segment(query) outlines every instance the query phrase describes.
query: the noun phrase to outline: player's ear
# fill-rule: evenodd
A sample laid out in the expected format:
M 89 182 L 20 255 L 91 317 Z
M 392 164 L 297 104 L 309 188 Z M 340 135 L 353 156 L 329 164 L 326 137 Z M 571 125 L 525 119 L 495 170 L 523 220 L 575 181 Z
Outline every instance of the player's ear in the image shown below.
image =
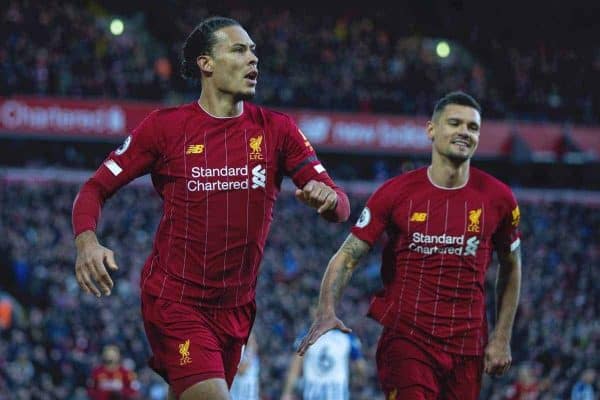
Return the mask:
M 214 69 L 214 63 L 212 57 L 211 57 L 207 55 L 201 55 L 197 57 L 196 62 L 202 73 L 210 75 L 213 71 Z
M 429 139 L 433 142 L 434 140 L 434 122 L 430 120 L 430 121 L 427 122 L 426 127 L 426 133 Z

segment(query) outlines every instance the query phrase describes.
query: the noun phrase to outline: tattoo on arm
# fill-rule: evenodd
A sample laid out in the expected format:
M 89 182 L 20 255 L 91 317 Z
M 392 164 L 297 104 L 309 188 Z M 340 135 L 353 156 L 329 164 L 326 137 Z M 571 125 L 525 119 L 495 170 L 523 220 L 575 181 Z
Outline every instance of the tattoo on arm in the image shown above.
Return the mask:
M 337 271 L 339 271 L 333 278 L 332 290 L 335 303 L 338 302 L 344 289 L 347 285 L 352 275 L 354 268 L 362 257 L 369 251 L 370 247 L 367 243 L 355 237 L 354 235 L 350 234 L 340 248 L 339 252 L 343 254 L 344 266 Z
M 363 256 L 370 250 L 370 246 L 365 242 L 350 234 L 346 239 L 340 248 L 340 252 L 342 252 L 349 256 L 350 260 L 348 260 L 353 268 Z

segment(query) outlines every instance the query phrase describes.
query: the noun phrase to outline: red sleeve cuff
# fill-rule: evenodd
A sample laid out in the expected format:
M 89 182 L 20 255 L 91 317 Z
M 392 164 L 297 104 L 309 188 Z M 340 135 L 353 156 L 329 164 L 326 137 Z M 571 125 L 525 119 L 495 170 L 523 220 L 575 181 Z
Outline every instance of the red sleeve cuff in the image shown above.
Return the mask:
M 348 197 L 342 189 L 335 187 L 334 189 L 337 195 L 337 201 L 335 209 L 326 212 L 322 214 L 322 217 L 328 221 L 333 222 L 343 222 L 347 221 L 350 215 L 350 206 Z
M 99 185 L 94 184 L 93 180 L 90 180 L 85 183 L 76 197 L 73 204 L 72 215 L 72 228 L 75 237 L 81 233 L 88 230 L 96 231 L 96 230 L 101 211 L 102 206 L 105 200 L 105 197 L 100 189 Z

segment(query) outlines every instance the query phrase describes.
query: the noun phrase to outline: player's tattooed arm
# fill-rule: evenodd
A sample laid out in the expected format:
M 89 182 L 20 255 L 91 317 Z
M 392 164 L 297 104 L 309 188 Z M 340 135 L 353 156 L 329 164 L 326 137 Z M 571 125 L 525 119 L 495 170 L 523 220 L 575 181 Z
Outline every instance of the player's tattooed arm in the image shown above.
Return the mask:
M 346 239 L 338 251 L 345 253 L 349 257 L 347 261 L 352 268 L 354 268 L 358 262 L 370 249 L 370 247 L 368 243 L 359 239 L 351 233 Z
M 352 234 L 350 234 L 330 261 L 322 280 L 318 308 L 317 313 L 327 314 L 328 313 L 335 314 L 335 305 L 339 300 L 361 258 L 371 249 L 367 242 L 363 241 Z
M 334 302 L 337 303 L 341 297 L 343 291 L 347 285 L 351 277 L 353 272 L 361 258 L 370 250 L 370 246 L 365 242 L 350 233 L 332 260 L 330 264 L 339 263 L 342 267 L 336 269 L 337 274 L 332 274 L 332 291 L 334 298 Z
M 300 355 L 304 355 L 308 348 L 321 336 L 331 329 L 337 329 L 347 333 L 352 331 L 336 316 L 335 310 L 335 306 L 339 300 L 352 275 L 353 272 L 361 258 L 368 252 L 370 248 L 369 244 L 350 234 L 340 248 L 332 258 L 329 263 L 322 281 L 318 305 L 314 322 L 309 331 L 302 341 L 297 351 Z

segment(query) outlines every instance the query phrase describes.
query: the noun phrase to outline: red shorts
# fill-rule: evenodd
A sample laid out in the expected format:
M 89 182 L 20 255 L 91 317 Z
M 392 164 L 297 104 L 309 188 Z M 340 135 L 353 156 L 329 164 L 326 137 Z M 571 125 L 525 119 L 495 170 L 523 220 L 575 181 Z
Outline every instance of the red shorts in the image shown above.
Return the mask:
M 430 346 L 423 346 L 418 344 L 411 338 L 385 328 L 378 344 L 376 356 L 379 380 L 387 399 L 392 400 L 398 399 L 425 400 L 450 399 L 455 400 L 477 400 L 480 392 L 483 367 L 483 356 L 463 356 L 442 351 Z
M 254 302 L 235 308 L 225 308 L 225 309 L 201 307 L 164 300 L 142 293 L 141 305 L 145 331 L 153 354 L 148 365 L 167 381 L 178 397 L 193 384 L 212 378 L 223 378 L 230 387 L 237 370 L 243 347 L 247 340 L 254 321 L 256 307 Z

